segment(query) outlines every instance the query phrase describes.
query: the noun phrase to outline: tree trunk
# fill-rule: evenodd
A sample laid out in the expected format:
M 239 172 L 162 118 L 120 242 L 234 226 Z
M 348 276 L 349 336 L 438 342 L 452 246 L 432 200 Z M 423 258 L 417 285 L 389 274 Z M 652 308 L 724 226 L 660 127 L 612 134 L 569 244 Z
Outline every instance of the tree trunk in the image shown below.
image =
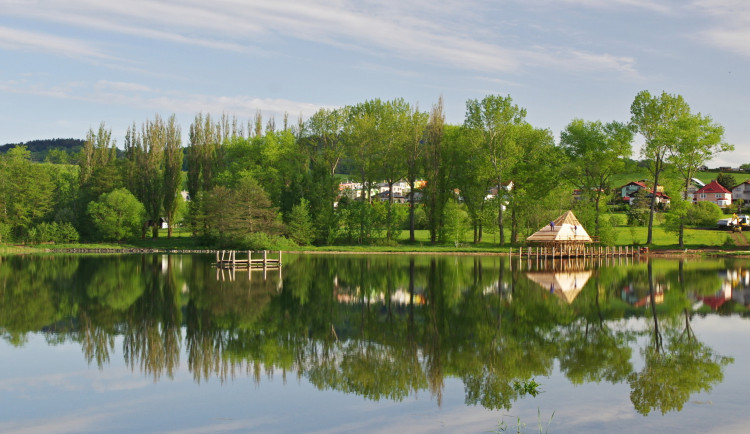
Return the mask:
M 387 240 L 390 241 L 393 235 L 392 232 L 392 217 L 393 195 L 393 189 L 392 191 L 393 181 L 391 180 L 388 181 L 389 192 L 389 196 L 386 222 L 387 220 Z
M 499 245 L 504 245 L 504 236 L 503 213 L 503 205 L 502 200 L 500 200 L 498 208 L 498 219 L 499 241 Z
M 652 244 L 653 238 L 652 234 L 653 228 L 653 220 L 655 211 L 657 192 L 659 174 L 660 170 L 659 169 L 662 162 L 658 158 L 655 164 L 654 177 L 654 184 L 652 187 L 652 196 L 650 208 L 648 227 L 647 238 L 646 244 L 648 245 Z
M 410 203 L 409 218 L 410 242 L 415 242 L 415 217 L 414 212 L 415 198 L 414 200 L 415 193 L 414 188 L 415 184 L 415 180 L 409 179 L 410 191 Z

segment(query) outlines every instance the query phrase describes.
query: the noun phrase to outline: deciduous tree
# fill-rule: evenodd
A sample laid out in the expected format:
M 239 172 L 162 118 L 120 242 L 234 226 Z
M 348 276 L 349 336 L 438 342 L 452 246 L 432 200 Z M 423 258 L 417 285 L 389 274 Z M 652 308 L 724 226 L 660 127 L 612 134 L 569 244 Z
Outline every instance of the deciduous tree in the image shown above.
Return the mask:
M 579 119 L 574 119 L 561 134 L 560 145 L 567 157 L 564 174 L 581 193 L 582 198 L 593 203 L 595 210 L 595 224 L 593 235 L 599 236 L 599 219 L 601 212 L 601 201 L 611 187 L 610 182 L 613 175 L 622 171 L 626 160 L 632 153 L 631 144 L 633 137 L 632 129 L 627 125 L 617 122 L 611 122 L 604 124 L 599 121 L 592 122 Z
M 472 131 L 471 140 L 477 142 L 478 148 L 483 151 L 481 155 L 486 159 L 492 172 L 492 182 L 498 186 L 498 195 L 503 184 L 507 182 L 505 178 L 507 172 L 517 161 L 520 149 L 515 138 L 516 126 L 525 123 L 526 110 L 513 104 L 511 96 L 504 97 L 496 95 L 489 95 L 480 101 L 476 100 L 466 101 L 467 109 L 464 125 Z M 499 206 L 498 211 L 498 224 L 500 245 L 504 244 L 503 206 Z
M 668 162 L 669 149 L 677 142 L 679 133 L 679 123 L 690 111 L 688 105 L 681 96 L 668 94 L 664 92 L 659 96 L 653 96 L 647 91 L 642 91 L 635 98 L 631 106 L 631 123 L 637 132 L 644 136 L 645 142 L 641 150 L 641 156 L 649 161 L 649 169 L 653 178 L 652 187 L 655 193 L 659 184 L 659 177 L 665 169 Z M 647 244 L 651 244 L 653 240 L 653 219 L 656 207 L 656 193 L 651 196 L 650 208 L 648 221 Z

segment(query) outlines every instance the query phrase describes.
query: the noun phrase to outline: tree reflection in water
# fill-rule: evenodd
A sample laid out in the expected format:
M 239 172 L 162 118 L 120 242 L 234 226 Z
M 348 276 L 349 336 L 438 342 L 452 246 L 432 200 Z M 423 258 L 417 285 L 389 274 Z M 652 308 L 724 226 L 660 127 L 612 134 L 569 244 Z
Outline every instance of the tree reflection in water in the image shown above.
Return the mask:
M 727 268 L 723 261 L 703 262 L 699 265 L 663 261 L 611 266 L 587 263 L 511 263 L 507 258 L 474 256 L 286 255 L 283 272 L 236 271 L 222 278 L 204 255 L 137 255 L 131 256 L 12 256 L 0 260 L 0 326 L 3 338 L 21 347 L 28 333 L 44 332 L 51 345 L 68 340 L 80 343 L 86 360 L 103 370 L 116 352 L 115 337 L 122 336 L 122 354 L 128 366 L 158 380 L 163 376 L 174 377 L 184 348 L 188 368 L 197 383 L 216 377 L 222 382 L 243 376 L 295 375 L 322 389 L 333 389 L 375 400 L 402 400 L 425 389 L 441 405 L 446 377 L 459 378 L 465 385 L 465 403 L 493 409 L 509 409 L 520 397 L 517 383 L 553 374 L 555 362 L 573 384 L 601 382 L 630 384 L 632 404 L 639 413 L 678 411 L 694 392 L 707 391 L 722 380 L 724 367 L 733 360 L 715 354 L 708 344 L 697 341 L 690 325 L 696 298 L 717 291 L 718 272 Z M 646 365 L 638 373 L 633 370 L 633 354 L 643 332 L 622 326 L 624 317 L 642 317 L 647 325 L 647 344 L 639 351 Z M 545 282 L 554 282 L 558 291 L 565 280 L 564 270 L 577 287 L 562 298 Z M 585 270 L 584 274 L 570 274 L 575 267 Z

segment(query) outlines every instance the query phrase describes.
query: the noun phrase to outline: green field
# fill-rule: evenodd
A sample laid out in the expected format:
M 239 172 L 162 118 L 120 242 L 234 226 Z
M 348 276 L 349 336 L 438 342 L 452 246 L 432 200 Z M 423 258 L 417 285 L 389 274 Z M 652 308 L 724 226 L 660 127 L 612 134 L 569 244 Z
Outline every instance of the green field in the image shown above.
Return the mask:
M 614 175 L 611 179 L 610 185 L 615 189 L 633 181 L 648 180 L 652 178 L 652 177 L 646 169 L 640 171 L 625 173 Z M 706 184 L 715 179 L 716 179 L 720 171 L 708 171 L 704 172 L 698 172 L 694 177 Z M 734 178 L 738 185 L 739 184 L 750 178 L 750 173 L 744 173 L 732 172 L 730 173 Z M 664 174 L 659 178 L 664 180 Z M 659 184 L 663 184 L 661 180 Z
M 429 241 L 429 231 L 418 229 L 415 233 L 416 241 L 412 243 L 408 241 L 409 231 L 403 231 L 396 243 L 369 245 L 302 246 L 292 250 L 307 251 L 393 252 L 412 252 L 416 251 L 431 252 L 507 252 L 511 245 L 499 246 L 496 234 L 485 235 L 484 240 L 476 245 L 472 241 L 472 231 L 467 231 L 462 242 L 457 246 L 453 244 L 432 245 Z M 49 244 L 33 246 L 24 246 L 0 245 L 0 253 L 18 253 L 31 250 L 38 251 L 77 248 L 98 249 L 125 248 L 171 250 L 207 250 L 211 247 L 202 246 L 186 232 L 175 231 L 172 238 L 167 238 L 166 230 L 162 230 L 158 239 L 154 240 L 149 238 L 121 244 L 108 244 L 104 243 L 55 245 Z M 693 250 L 719 248 L 729 250 L 741 250 L 750 248 L 737 245 L 729 232 L 711 228 L 687 228 L 685 232 L 685 248 Z M 647 228 L 620 225 L 615 228 L 616 234 L 616 245 L 621 246 L 645 245 L 647 237 Z M 678 249 L 678 240 L 676 234 L 665 232 L 658 224 L 654 227 L 652 249 Z M 623 223 L 625 215 L 613 214 Z M 510 239 L 510 233 L 506 231 L 506 241 Z M 740 234 L 747 240 L 747 233 Z

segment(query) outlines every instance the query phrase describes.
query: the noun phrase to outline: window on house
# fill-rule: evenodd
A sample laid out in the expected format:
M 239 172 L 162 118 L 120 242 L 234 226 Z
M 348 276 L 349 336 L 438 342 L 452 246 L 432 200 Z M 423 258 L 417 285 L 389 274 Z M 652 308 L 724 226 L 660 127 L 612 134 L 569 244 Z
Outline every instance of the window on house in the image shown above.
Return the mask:
M 715 198 L 717 199 L 721 199 L 723 198 L 723 194 L 717 193 L 719 194 L 715 194 Z
M 707 193 L 701 193 L 700 196 L 701 199 L 705 199 L 707 195 L 705 194 Z

